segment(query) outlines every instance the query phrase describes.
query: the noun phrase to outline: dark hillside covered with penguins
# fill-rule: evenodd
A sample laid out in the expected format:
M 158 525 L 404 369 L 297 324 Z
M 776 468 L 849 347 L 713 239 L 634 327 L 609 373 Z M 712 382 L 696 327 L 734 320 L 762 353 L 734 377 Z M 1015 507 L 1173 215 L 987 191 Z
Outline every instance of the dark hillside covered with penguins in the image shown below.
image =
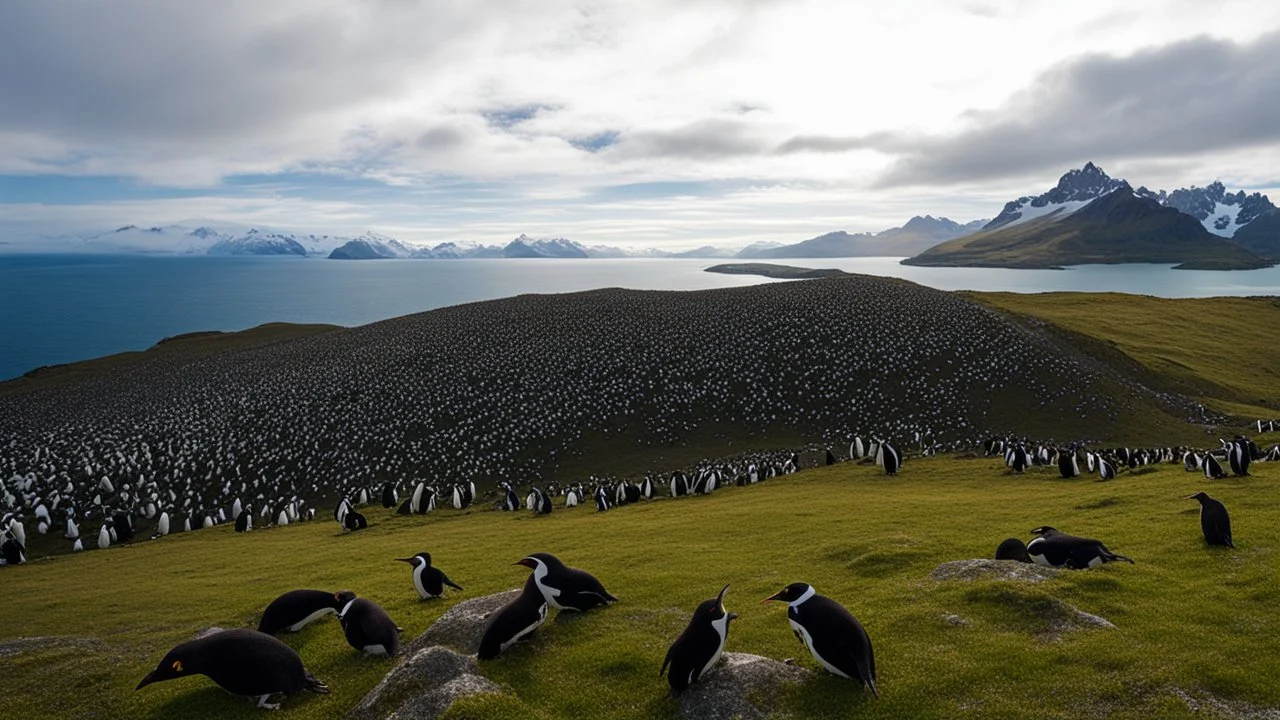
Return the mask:
M 854 435 L 891 442 L 909 452 L 976 447 L 992 434 L 1033 433 L 1065 443 L 1113 438 L 1139 423 L 1186 424 L 1197 412 L 1195 402 L 1153 388 L 1034 326 L 1023 326 L 960 296 L 893 279 L 852 276 L 693 292 L 606 290 L 564 295 L 528 296 L 460 306 L 199 358 L 154 357 L 61 385 L 28 389 L 12 384 L 0 397 L 0 510 L 27 517 L 41 504 L 52 534 L 61 535 L 65 519 L 84 524 L 122 513 L 136 517 L 167 511 L 176 530 L 242 497 L 271 522 L 285 506 L 365 489 L 375 496 L 388 482 L 406 488 L 418 482 L 478 484 L 582 481 L 565 470 L 567 458 L 589 451 L 651 458 L 711 431 L 745 451 L 772 449 L 771 434 L 781 430 L 840 452 Z M 625 478 L 665 469 L 655 459 L 647 466 L 614 470 Z

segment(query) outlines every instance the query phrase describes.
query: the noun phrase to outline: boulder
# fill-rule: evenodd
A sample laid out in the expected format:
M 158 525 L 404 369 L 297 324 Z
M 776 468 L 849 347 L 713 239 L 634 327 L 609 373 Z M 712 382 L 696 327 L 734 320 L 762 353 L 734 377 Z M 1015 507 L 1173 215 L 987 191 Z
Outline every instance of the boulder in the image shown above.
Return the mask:
M 347 716 L 348 720 L 431 720 L 443 714 L 458 698 L 477 694 L 500 693 L 499 687 L 479 674 L 475 659 L 439 646 L 431 646 L 410 655 L 386 675 Z
M 474 654 L 478 652 L 481 640 L 490 615 L 519 596 L 521 590 L 515 589 L 460 602 L 448 610 L 421 635 L 406 646 L 405 651 L 407 655 L 434 645 L 443 645 L 451 647 L 465 654 Z
M 931 578 L 938 580 L 958 580 L 962 581 L 985 580 L 1008 580 L 1038 583 L 1058 576 L 1060 569 L 1010 560 L 971 559 L 953 561 L 941 564 L 932 571 Z
M 757 655 L 725 652 L 722 657 L 721 663 L 699 681 L 690 686 L 680 697 L 681 710 L 685 717 L 697 720 L 762 720 L 771 714 L 764 708 L 757 707 L 758 698 L 775 695 L 784 684 L 799 683 L 812 676 L 812 671 Z

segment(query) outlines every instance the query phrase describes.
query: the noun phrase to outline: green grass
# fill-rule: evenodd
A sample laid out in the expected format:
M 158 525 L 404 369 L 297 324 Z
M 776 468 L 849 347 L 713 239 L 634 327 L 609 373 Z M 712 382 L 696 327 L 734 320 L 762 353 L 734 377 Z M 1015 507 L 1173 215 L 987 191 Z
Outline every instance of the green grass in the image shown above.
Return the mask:
M 1045 320 L 1067 330 L 1103 341 L 1136 361 L 1177 391 L 1199 399 L 1217 410 L 1250 419 L 1280 417 L 1280 368 L 1276 364 L 1276 327 L 1280 326 L 1280 297 L 1237 298 L 1169 299 L 1113 293 L 1047 293 L 1043 294 L 965 293 L 967 297 L 1000 309 Z
M 1194 501 L 1181 499 L 1207 482 L 1175 465 L 1106 482 L 1063 480 L 1044 468 L 1013 477 L 993 458 L 910 460 L 899 478 L 884 478 L 874 466 L 842 464 L 700 498 L 661 500 L 598 514 L 584 507 L 543 517 L 476 511 L 407 518 L 369 507 L 370 530 L 344 536 L 330 520 L 238 535 L 223 527 L 102 551 L 50 558 L 0 572 L 5 623 L 0 627 L 0 717 L 207 718 L 261 717 L 261 712 L 198 677 L 132 690 L 168 648 L 206 626 L 253 627 L 262 608 L 278 593 L 294 588 L 351 589 L 382 604 L 412 639 L 457 601 L 519 586 L 527 571 L 510 563 L 539 549 L 594 572 L 621 602 L 569 622 L 552 622 L 481 671 L 505 689 L 505 696 L 464 700 L 450 714 L 458 718 L 676 718 L 678 710 L 657 670 L 697 603 L 732 582 L 725 605 L 742 616 L 731 626 L 727 648 L 817 666 L 788 630 L 784 608 L 758 600 L 799 579 L 845 604 L 866 626 L 875 646 L 882 700 L 865 699 L 856 683 L 821 674 L 769 702 L 796 717 L 941 718 L 1191 717 L 1174 690 L 1266 707 L 1280 706 L 1273 666 L 1280 649 L 1276 550 L 1280 544 L 1280 464 L 1256 464 L 1253 477 L 1216 482 L 1208 490 L 1231 510 L 1238 550 L 1209 549 L 1202 544 Z M 1138 562 L 1064 574 L 1045 584 L 933 582 L 929 571 L 947 560 L 989 556 L 1001 540 L 1044 524 L 1099 539 Z M 330 618 L 285 639 L 334 691 L 328 696 L 303 694 L 284 701 L 289 718 L 338 718 L 361 699 L 392 663 L 358 656 Z M 424 549 L 467 591 L 433 602 L 418 602 L 406 566 L 391 559 Z M 1040 613 L 1052 597 L 1110 619 L 1117 629 L 1076 631 L 1053 640 Z M 58 636 L 37 652 L 12 653 L 12 637 Z M 960 615 L 969 625 L 950 626 L 943 614 Z

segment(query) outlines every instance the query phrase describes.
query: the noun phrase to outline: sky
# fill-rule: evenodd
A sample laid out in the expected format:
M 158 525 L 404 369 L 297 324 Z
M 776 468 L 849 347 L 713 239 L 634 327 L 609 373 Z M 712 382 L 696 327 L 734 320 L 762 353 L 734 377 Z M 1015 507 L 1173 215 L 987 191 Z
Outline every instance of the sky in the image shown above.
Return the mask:
M 203 222 L 352 235 L 371 230 L 412 242 L 504 242 L 522 233 L 594 244 L 680 248 L 765 241 L 794 242 L 833 230 L 878 231 L 927 213 L 963 222 L 996 215 L 1007 200 L 1048 190 L 1060 175 L 1089 161 L 1134 184 L 1163 190 L 1213 182 L 1280 199 L 1280 3 L 1222 0 L 1043 1 L 653 0 L 622 2 L 475 0 L 218 0 L 62 0 L 7 3 L 0 27 L 0 234 L 80 232 L 121 226 Z

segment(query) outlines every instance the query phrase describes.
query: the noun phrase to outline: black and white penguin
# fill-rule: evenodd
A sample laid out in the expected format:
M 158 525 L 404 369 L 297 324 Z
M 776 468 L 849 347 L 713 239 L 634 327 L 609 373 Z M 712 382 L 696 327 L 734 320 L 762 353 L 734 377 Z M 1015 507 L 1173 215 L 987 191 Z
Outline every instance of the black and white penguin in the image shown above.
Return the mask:
M 338 614 L 339 619 L 348 642 L 352 647 L 368 655 L 394 656 L 398 653 L 400 628 L 394 623 L 382 607 L 368 599 L 356 597 L 352 593 L 345 591 L 339 594 L 339 600 L 344 603 Z
M 1037 536 L 1027 546 L 1027 551 L 1032 560 L 1038 564 L 1051 567 L 1064 567 L 1072 569 L 1082 569 L 1096 567 L 1108 562 L 1121 561 L 1133 563 L 1133 559 L 1113 553 L 1099 540 L 1068 535 L 1050 526 L 1043 526 L 1030 531 Z
M 388 509 L 396 507 L 399 503 L 399 499 L 397 489 L 394 483 L 388 482 L 384 485 L 382 492 L 382 504 L 384 508 Z
M 897 474 L 901 468 L 902 464 L 902 459 L 900 453 L 888 442 L 886 441 L 881 444 L 880 449 L 882 464 L 886 474 L 892 476 Z
M 1032 560 L 1028 554 L 1027 547 L 1019 538 L 1008 538 L 1000 543 L 996 550 L 995 555 L 995 560 L 1014 560 L 1031 564 Z
M 0 544 L 0 555 L 3 559 L 5 564 L 12 565 L 18 565 L 26 563 L 26 551 L 25 547 L 13 534 L 6 530 L 2 544 Z
M 1222 479 L 1228 476 L 1223 469 L 1221 464 L 1214 455 L 1210 453 L 1206 453 L 1203 460 L 1203 471 L 1206 479 Z
M 267 702 L 276 693 L 292 694 L 304 690 L 324 694 L 329 692 L 328 687 L 307 672 L 298 653 L 276 638 L 247 628 L 220 631 L 198 639 L 181 643 L 168 652 L 153 671 L 143 678 L 135 689 L 140 689 L 150 684 L 195 674 L 203 674 L 230 693 L 257 699 L 258 708 L 278 709 L 280 704 Z
M 345 530 L 354 531 L 365 529 L 369 526 L 367 520 L 364 515 L 353 509 L 345 513 L 343 519 L 343 526 Z
M 1208 544 L 1234 548 L 1229 515 L 1224 505 L 1220 502 L 1201 491 L 1186 497 L 1186 499 L 1196 499 L 1200 504 L 1200 520 L 1203 536 Z
M 339 501 L 334 510 L 334 519 L 339 525 L 345 527 L 345 518 L 346 514 L 355 508 L 347 497 L 343 496 Z
M 1116 478 L 1117 472 L 1115 465 L 1105 458 L 1099 458 L 1098 463 L 1098 471 L 1101 480 L 1112 480 Z
M 247 507 L 240 512 L 235 521 L 235 532 L 240 533 L 248 532 L 252 530 L 252 507 Z
M 1075 452 L 1071 450 L 1064 450 L 1058 453 L 1058 467 L 1061 477 L 1065 479 L 1078 477 L 1080 473 L 1077 456 Z
M 852 679 L 858 679 L 878 698 L 873 650 L 868 634 L 856 618 L 837 602 L 819 594 L 807 583 L 799 582 L 791 584 L 761 602 L 784 601 L 788 603 L 788 618 L 793 632 L 822 666 L 833 674 Z
M 553 555 L 539 552 L 528 556 L 514 563 L 533 569 L 532 577 L 536 586 L 551 607 L 560 610 L 585 611 L 617 601 L 615 597 L 608 593 L 598 579 L 586 571 L 569 567 Z
M 284 631 L 297 632 L 310 623 L 328 614 L 337 614 L 343 603 L 341 593 L 333 593 L 320 590 L 300 589 L 284 593 L 271 602 L 264 611 L 257 630 L 272 636 Z
M 684 631 L 669 648 L 660 671 L 660 678 L 670 666 L 668 681 L 673 691 L 679 693 L 698 680 L 719 662 L 725 646 L 729 622 L 738 616 L 734 613 L 727 613 L 722 602 L 729 585 L 725 585 L 716 597 L 704 601 L 695 609 L 692 619 Z
M 1248 442 L 1238 437 L 1231 445 L 1228 451 L 1228 461 L 1233 475 L 1240 476 L 1248 476 L 1252 456 Z
M 552 502 L 550 496 L 541 488 L 534 486 L 532 492 L 534 496 L 534 504 L 532 508 L 533 512 L 540 515 L 546 515 L 552 513 Z
M 493 613 L 483 633 L 478 651 L 478 660 L 494 659 L 516 642 L 533 632 L 546 621 L 548 604 L 531 574 L 526 581 L 522 591 L 514 600 Z
M 413 584 L 422 600 L 437 598 L 443 595 L 445 585 L 462 592 L 462 587 L 452 582 L 443 571 L 433 566 L 430 552 L 420 552 L 409 558 L 396 558 L 397 561 L 408 563 L 413 567 Z

